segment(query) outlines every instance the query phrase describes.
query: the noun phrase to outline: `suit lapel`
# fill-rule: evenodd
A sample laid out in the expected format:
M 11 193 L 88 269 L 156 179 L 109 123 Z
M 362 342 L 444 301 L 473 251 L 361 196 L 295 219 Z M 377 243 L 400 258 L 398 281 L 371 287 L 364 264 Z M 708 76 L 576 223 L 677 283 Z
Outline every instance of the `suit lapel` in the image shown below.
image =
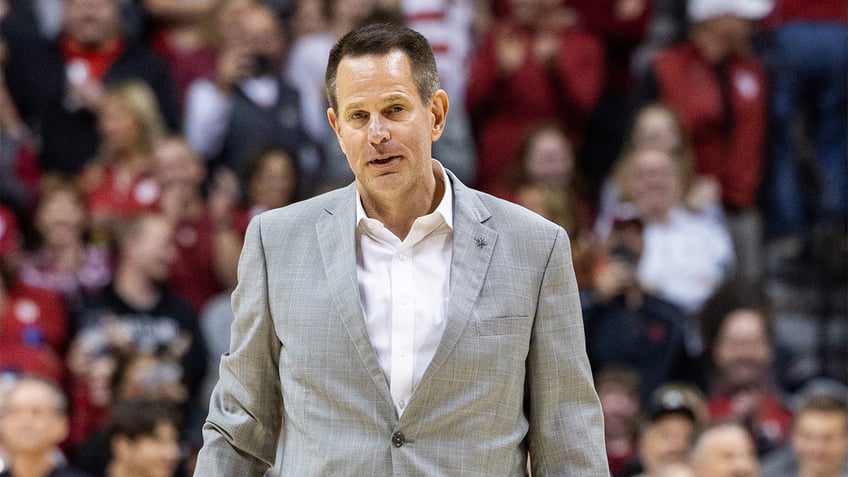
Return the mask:
M 480 292 L 489 267 L 498 236 L 498 232 L 484 224 L 491 215 L 475 193 L 462 184 L 452 173 L 448 172 L 453 185 L 454 197 L 454 235 L 453 240 L 450 285 L 446 326 L 441 341 L 433 358 L 421 380 L 418 387 L 423 387 L 454 350 L 471 317 L 473 307 Z
M 338 313 L 365 367 L 389 405 L 394 407 L 386 378 L 380 366 L 367 331 L 361 306 L 356 273 L 355 225 L 355 185 L 350 185 L 340 201 L 324 209 L 326 216 L 316 224 L 318 240 L 324 268 L 327 275 L 329 289 Z

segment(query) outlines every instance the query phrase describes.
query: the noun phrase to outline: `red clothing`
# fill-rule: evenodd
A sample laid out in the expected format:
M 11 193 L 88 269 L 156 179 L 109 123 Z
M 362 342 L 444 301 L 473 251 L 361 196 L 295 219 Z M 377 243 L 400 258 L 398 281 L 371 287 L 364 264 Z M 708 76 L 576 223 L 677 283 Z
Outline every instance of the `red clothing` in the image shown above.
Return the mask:
M 752 57 L 736 57 L 728 59 L 726 68 L 729 102 L 732 106 L 730 113 L 725 111 L 720 75 L 714 65 L 708 62 L 694 45 L 686 43 L 660 51 L 653 64 L 660 99 L 671 106 L 679 115 L 693 146 L 697 173 L 716 177 L 721 184 L 724 204 L 731 210 L 745 209 L 755 207 L 762 173 L 766 129 L 767 95 L 764 70 L 760 62 Z
M 210 46 L 203 46 L 189 50 L 182 50 L 172 44 L 165 33 L 154 35 L 152 44 L 155 51 L 161 55 L 166 61 L 171 73 L 180 103 L 184 104 L 188 88 L 194 80 L 201 78 L 211 78 L 215 75 L 217 68 L 217 50 Z
M 848 23 L 848 5 L 845 0 L 783 0 L 778 2 L 773 16 L 776 23 L 786 23 L 796 21 L 827 21 L 844 23 Z
M 191 304 L 195 311 L 200 312 L 210 298 L 224 291 L 225 287 L 219 283 L 215 269 L 214 243 L 215 237 L 215 227 L 208 214 L 204 214 L 198 221 L 184 222 L 177 226 L 174 237 L 177 251 L 177 257 L 171 269 L 170 278 L 171 290 Z
M 148 174 L 143 174 L 135 177 L 129 187 L 124 187 L 118 184 L 117 175 L 113 168 L 104 170 L 103 178 L 95 189 L 86 194 L 87 207 L 92 216 L 96 220 L 103 217 L 116 218 L 123 218 L 149 211 L 155 210 L 160 193 L 160 189 L 157 182 Z
M 771 445 L 776 445 L 784 442 L 788 438 L 792 420 L 792 414 L 772 395 L 766 395 L 763 399 L 755 424 L 757 428 L 758 437 L 763 438 Z M 719 421 L 732 418 L 732 395 L 720 394 L 709 399 L 707 403 L 709 417 L 711 421 Z
M 606 52 L 608 86 L 610 90 L 620 94 L 628 94 L 631 86 L 631 55 L 640 46 L 646 37 L 648 28 L 653 12 L 653 2 L 649 0 L 641 0 L 640 8 L 632 12 L 622 13 L 616 12 L 622 0 L 572 0 L 568 3 L 573 5 L 579 15 L 581 23 L 589 30 L 600 36 L 603 40 Z
M 55 293 L 16 282 L 8 291 L 6 307 L 0 313 L 0 370 L 36 374 L 62 385 L 66 374 L 63 354 L 69 334 L 68 320 L 61 296 Z
M 111 67 L 123 53 L 126 47 L 126 43 L 124 39 L 117 40 L 111 43 L 104 48 L 92 50 L 85 48 L 68 35 L 63 35 L 60 39 L 60 48 L 66 64 L 70 64 L 76 60 L 87 67 L 87 73 L 89 78 L 99 81 L 101 81 Z
M 478 187 L 488 191 L 502 185 L 515 166 L 520 142 L 534 125 L 544 122 L 560 122 L 576 133 L 572 139 L 577 148 L 582 141 L 580 132 L 594 109 L 602 91 L 605 77 L 603 46 L 595 36 L 572 28 L 565 28 L 560 32 L 561 46 L 552 69 L 536 61 L 532 52 L 535 33 L 504 22 L 492 27 L 470 59 L 470 71 L 466 99 L 466 105 L 476 131 L 478 164 Z M 501 38 L 506 36 L 517 38 L 524 44 L 525 55 L 523 63 L 511 76 L 506 77 L 499 71 L 496 48 Z

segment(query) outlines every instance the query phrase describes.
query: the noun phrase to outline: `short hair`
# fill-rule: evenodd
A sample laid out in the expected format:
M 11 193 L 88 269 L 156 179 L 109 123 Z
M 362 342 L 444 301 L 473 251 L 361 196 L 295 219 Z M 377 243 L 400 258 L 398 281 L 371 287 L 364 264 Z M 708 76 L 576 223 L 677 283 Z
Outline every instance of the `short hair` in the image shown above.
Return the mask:
M 816 394 L 807 398 L 795 412 L 795 419 L 805 413 L 811 412 L 834 413 L 840 413 L 848 417 L 848 403 L 846 400 L 837 398 L 837 397 L 825 394 Z M 848 418 L 845 422 L 848 423 Z
M 690 456 L 694 457 L 703 451 L 703 442 L 705 436 L 715 430 L 720 429 L 728 428 L 741 430 L 747 435 L 753 447 L 756 452 L 756 441 L 752 432 L 746 425 L 738 421 L 729 419 L 725 419 L 712 422 L 705 425 L 698 429 L 693 437 L 691 447 Z
M 772 341 L 774 336 L 770 304 L 761 284 L 737 277 L 729 279 L 720 286 L 702 307 L 700 314 L 701 331 L 705 346 L 705 356 L 710 356 L 720 333 L 730 315 L 734 312 L 742 310 L 750 310 L 756 312 L 760 317 L 768 339 Z
M 438 70 L 433 52 L 427 40 L 419 33 L 407 27 L 391 23 L 373 23 L 352 31 L 341 38 L 330 51 L 325 76 L 325 86 L 328 103 L 335 110 L 339 107 L 336 92 L 336 79 L 340 61 L 347 57 L 359 57 L 367 55 L 384 55 L 399 49 L 409 58 L 413 79 L 422 101 L 426 104 L 439 88 Z
M 68 399 L 64 391 L 57 384 L 50 380 L 35 374 L 24 374 L 14 378 L 14 382 L 8 390 L 6 395 L 8 396 L 23 386 L 29 384 L 33 384 L 41 386 L 47 389 L 52 395 L 54 403 L 55 411 L 62 416 L 67 416 L 69 411 L 69 404 Z
M 138 399 L 130 399 L 117 402 L 111 409 L 109 422 L 107 428 L 107 434 L 110 442 L 117 437 L 123 437 L 133 440 L 154 434 L 158 425 L 162 423 L 171 423 L 176 429 L 180 429 L 182 419 L 177 407 L 173 404 L 162 400 Z

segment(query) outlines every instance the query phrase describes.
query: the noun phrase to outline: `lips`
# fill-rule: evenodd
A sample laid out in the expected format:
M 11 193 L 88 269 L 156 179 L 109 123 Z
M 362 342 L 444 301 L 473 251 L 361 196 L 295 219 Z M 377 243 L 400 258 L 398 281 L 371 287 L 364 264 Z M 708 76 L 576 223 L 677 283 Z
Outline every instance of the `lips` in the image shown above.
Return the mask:
M 391 162 L 396 159 L 399 159 L 400 156 L 389 156 L 383 158 L 373 159 L 370 163 L 377 165 L 385 165 Z

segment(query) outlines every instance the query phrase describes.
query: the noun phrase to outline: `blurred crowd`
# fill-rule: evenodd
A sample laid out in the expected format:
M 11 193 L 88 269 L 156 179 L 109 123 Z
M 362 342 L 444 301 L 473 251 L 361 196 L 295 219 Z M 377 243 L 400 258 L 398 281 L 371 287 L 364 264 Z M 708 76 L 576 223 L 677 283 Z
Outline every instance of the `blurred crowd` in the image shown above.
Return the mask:
M 803 364 L 778 333 L 780 317 L 767 285 L 773 278 L 820 284 L 822 302 L 836 289 L 837 306 L 822 306 L 847 330 L 848 247 L 848 5 L 842 0 L 0 0 L 0 387 L 0 476 L 162 477 L 190 475 L 220 355 L 227 351 L 232 313 L 229 302 L 245 229 L 253 216 L 349 183 L 354 178 L 326 117 L 324 74 L 328 52 L 338 38 L 368 22 L 401 22 L 421 32 L 431 43 L 450 103 L 449 125 L 432 155 L 467 184 L 523 205 L 567 229 L 583 308 L 586 346 L 605 416 L 608 456 L 614 476 L 848 476 L 848 373 Z

